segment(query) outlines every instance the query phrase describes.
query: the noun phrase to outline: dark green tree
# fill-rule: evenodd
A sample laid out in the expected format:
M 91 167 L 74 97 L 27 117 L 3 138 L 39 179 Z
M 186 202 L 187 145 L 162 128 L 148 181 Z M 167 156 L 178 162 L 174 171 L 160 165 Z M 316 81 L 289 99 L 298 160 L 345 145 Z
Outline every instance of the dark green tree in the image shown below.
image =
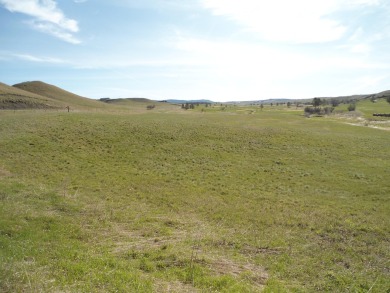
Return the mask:
M 321 99 L 319 98 L 314 98 L 312 102 L 312 105 L 315 107 L 317 107 L 321 105 Z
M 332 98 L 331 103 L 333 107 L 337 107 L 339 104 L 340 103 L 339 100 L 335 99 L 333 99 Z

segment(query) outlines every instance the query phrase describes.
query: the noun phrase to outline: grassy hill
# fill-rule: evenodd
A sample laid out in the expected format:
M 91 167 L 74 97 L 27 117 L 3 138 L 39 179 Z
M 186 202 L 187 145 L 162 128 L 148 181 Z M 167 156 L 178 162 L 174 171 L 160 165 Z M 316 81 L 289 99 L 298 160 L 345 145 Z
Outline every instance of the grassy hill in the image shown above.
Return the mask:
M 27 91 L 1 83 L 0 84 L 0 109 L 43 109 L 58 108 L 64 106 L 57 101 L 47 97 L 34 93 Z
M 58 87 L 39 81 L 32 81 L 30 82 L 25 82 L 13 85 L 13 87 L 42 96 L 46 97 L 61 103 L 64 107 L 69 106 L 73 108 L 83 109 L 90 108 L 109 108 L 103 104 L 98 101 L 83 97 L 77 95 L 70 92 L 64 90 Z
M 305 118 L 302 109 L 266 105 L 263 109 L 255 107 L 216 106 L 176 112 L 87 112 L 22 111 L 18 112 L 0 111 L 0 288 L 2 292 L 312 292 L 386 292 L 390 286 L 389 264 L 390 214 L 390 177 L 389 131 L 347 124 L 347 120 L 328 117 Z M 357 108 L 384 106 L 367 100 L 368 104 L 358 104 Z
M 154 101 L 142 98 L 116 99 L 103 99 L 99 101 L 79 96 L 55 86 L 39 81 L 33 81 L 31 82 L 25 82 L 9 86 L 0 82 L 0 109 L 64 109 L 69 106 L 71 111 L 102 111 L 116 113 L 122 112 L 131 113 L 143 113 L 151 109 L 155 112 L 166 112 L 179 111 L 180 107 L 163 102 Z

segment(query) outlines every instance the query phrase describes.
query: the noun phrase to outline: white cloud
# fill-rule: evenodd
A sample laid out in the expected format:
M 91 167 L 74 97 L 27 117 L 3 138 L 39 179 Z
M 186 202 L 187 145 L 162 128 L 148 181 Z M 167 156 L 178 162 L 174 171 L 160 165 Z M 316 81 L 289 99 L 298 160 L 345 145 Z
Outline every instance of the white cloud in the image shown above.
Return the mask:
M 40 57 L 28 54 L 10 54 L 11 56 L 16 58 L 19 59 L 32 62 L 47 63 L 53 63 L 58 64 L 65 63 L 67 62 L 63 60 L 58 58 L 48 57 Z
M 81 42 L 72 35 L 80 30 L 79 29 L 77 21 L 66 17 L 62 11 L 57 6 L 56 2 L 52 0 L 0 0 L 0 3 L 7 9 L 12 12 L 22 13 L 33 17 L 33 21 L 29 22 L 33 28 L 52 35 L 65 41 L 76 44 Z
M 343 37 L 348 28 L 336 19 L 331 17 L 334 13 L 355 8 L 380 4 L 380 0 L 325 0 L 321 1 L 303 0 L 277 0 L 269 1 L 247 0 L 238 1 L 234 0 L 200 0 L 204 7 L 211 10 L 216 15 L 225 16 L 242 25 L 243 27 L 259 34 L 262 38 L 273 41 L 285 41 L 295 43 L 318 43 L 338 40 Z
M 51 23 L 45 22 L 33 21 L 29 23 L 33 28 L 44 33 L 46 33 L 56 37 L 62 40 L 73 44 L 77 44 L 81 43 L 81 41 L 73 36 L 73 34 L 65 30 L 64 30 L 57 26 Z
M 13 60 L 20 60 L 32 62 L 42 63 L 63 64 L 69 63 L 69 62 L 63 59 L 46 56 L 38 56 L 26 53 L 17 53 L 6 51 L 0 51 L 0 60 L 4 60 L 8 61 Z

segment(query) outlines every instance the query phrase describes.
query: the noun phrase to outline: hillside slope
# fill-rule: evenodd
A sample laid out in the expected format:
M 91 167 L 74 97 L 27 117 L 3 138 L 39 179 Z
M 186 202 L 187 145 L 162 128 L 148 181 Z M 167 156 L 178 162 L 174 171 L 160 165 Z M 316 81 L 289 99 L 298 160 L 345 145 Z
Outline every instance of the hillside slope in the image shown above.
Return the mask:
M 62 103 L 59 102 L 48 97 L 45 97 L 38 94 L 29 92 L 18 88 L 7 85 L 3 83 L 0 83 L 0 109 L 46 109 L 63 107 Z
M 383 91 L 374 95 L 375 98 L 377 99 L 382 98 L 386 98 L 390 96 L 390 90 L 386 90 L 388 91 Z
M 29 82 L 25 82 L 13 85 L 13 87 L 29 92 L 43 96 L 62 103 L 62 105 L 77 108 L 91 108 L 89 107 L 98 108 L 107 107 L 107 105 L 91 99 L 79 96 L 55 86 L 39 81 L 33 81 Z

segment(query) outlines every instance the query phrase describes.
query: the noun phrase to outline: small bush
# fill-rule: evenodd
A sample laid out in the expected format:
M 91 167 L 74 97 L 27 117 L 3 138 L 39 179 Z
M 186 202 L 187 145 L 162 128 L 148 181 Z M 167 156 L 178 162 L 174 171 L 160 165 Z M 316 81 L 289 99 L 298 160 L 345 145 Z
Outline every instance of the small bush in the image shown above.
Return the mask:
M 355 111 L 356 109 L 356 104 L 354 103 L 350 104 L 348 107 L 348 111 Z

